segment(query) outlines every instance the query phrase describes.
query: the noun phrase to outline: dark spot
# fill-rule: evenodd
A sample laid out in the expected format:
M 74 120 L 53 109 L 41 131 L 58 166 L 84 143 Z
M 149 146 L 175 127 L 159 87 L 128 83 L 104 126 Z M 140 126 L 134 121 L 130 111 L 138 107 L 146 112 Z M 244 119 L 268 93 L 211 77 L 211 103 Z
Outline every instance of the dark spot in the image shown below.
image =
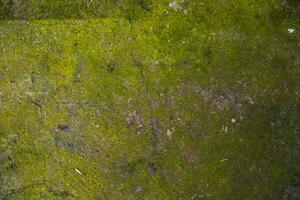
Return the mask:
M 37 79 L 37 77 L 33 75 L 32 74 L 30 78 L 32 83 L 34 83 Z
M 36 106 L 40 108 L 42 108 L 44 103 L 43 104 L 43 100 L 41 99 L 31 99 L 31 102 Z
M 149 0 L 137 0 L 137 1 L 141 8 L 149 12 L 152 10 L 153 6 L 151 1 Z
M 107 71 L 110 73 L 114 72 L 115 68 L 117 65 L 116 63 L 109 63 L 107 67 Z
M 16 164 L 14 160 L 11 156 L 8 156 L 8 161 L 6 167 L 8 169 L 15 169 L 16 168 Z
M 59 129 L 63 131 L 66 131 L 70 129 L 70 126 L 67 124 L 59 124 L 58 126 L 58 130 Z
M 157 167 L 154 163 L 150 163 L 148 166 L 148 171 L 152 174 L 153 174 L 157 171 Z

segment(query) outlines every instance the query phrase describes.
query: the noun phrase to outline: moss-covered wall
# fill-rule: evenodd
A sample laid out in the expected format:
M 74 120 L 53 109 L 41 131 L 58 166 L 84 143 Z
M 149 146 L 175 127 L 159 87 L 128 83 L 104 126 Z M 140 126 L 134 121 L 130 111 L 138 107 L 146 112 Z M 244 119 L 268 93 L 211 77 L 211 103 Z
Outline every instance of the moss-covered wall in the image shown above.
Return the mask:
M 299 1 L 225 0 L 205 0 L 165 1 L 145 0 L 127 1 L 123 0 L 99 1 L 18 1 L 0 0 L 0 117 L 0 199 L 145 199 L 194 199 L 255 199 L 259 200 L 288 199 L 299 199 L 299 131 L 300 117 L 299 88 L 300 66 L 299 49 Z

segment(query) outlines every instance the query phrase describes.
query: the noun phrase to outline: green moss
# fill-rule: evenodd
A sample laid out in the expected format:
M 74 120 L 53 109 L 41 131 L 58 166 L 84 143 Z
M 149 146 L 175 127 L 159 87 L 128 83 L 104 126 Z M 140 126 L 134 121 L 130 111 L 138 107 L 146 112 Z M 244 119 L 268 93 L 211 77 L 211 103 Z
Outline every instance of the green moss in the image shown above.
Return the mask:
M 287 189 L 298 183 L 299 175 L 298 149 L 297 145 L 299 126 L 299 40 L 297 16 L 293 13 L 298 6 L 291 1 L 286 7 L 279 0 L 265 1 L 192 1 L 178 2 L 182 9 L 175 11 L 169 7 L 169 1 L 136 1 L 41 1 L 14 1 L 21 3 L 18 7 L 11 1 L 0 1 L 0 29 L 0 199 L 7 199 L 263 199 L 279 199 L 288 193 Z M 295 28 L 295 33 L 289 33 L 287 28 Z

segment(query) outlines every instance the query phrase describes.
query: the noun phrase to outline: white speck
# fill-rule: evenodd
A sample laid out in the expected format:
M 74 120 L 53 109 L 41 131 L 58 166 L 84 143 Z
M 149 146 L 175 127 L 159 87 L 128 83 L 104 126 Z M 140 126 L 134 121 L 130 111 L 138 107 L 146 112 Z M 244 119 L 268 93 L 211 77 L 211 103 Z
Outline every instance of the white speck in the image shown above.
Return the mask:
M 289 27 L 288 32 L 292 34 L 293 32 L 294 34 L 295 30 L 294 28 L 290 28 Z
M 232 123 L 235 123 L 236 121 L 233 117 L 231 120 Z
M 174 132 L 168 129 L 167 131 L 167 135 L 170 139 L 172 137 L 173 133 Z M 174 130 L 174 129 L 173 128 L 173 130 Z
M 83 175 L 81 171 L 79 169 L 75 168 L 75 170 L 78 174 Z
M 225 133 L 227 133 L 228 129 L 228 127 L 226 125 L 224 128 Z
M 220 162 L 229 161 L 227 160 L 229 159 L 225 158 L 221 160 L 220 161 Z
M 173 1 L 175 2 L 169 3 L 169 7 L 175 10 L 176 12 L 182 8 L 178 5 L 177 1 Z
M 249 98 L 249 102 L 252 106 L 253 105 L 255 104 L 254 100 L 250 97 Z

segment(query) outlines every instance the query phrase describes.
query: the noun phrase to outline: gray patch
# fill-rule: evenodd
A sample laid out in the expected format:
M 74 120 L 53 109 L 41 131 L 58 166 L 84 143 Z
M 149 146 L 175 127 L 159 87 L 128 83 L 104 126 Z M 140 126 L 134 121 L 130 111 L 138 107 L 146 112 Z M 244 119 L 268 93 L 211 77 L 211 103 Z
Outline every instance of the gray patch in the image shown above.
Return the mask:
M 281 199 L 282 200 L 299 200 L 300 198 L 300 186 L 298 185 L 294 186 L 290 185 L 286 187 L 283 195 Z
M 141 186 L 136 186 L 134 189 L 135 194 L 136 193 L 139 193 L 143 191 L 143 187 Z

